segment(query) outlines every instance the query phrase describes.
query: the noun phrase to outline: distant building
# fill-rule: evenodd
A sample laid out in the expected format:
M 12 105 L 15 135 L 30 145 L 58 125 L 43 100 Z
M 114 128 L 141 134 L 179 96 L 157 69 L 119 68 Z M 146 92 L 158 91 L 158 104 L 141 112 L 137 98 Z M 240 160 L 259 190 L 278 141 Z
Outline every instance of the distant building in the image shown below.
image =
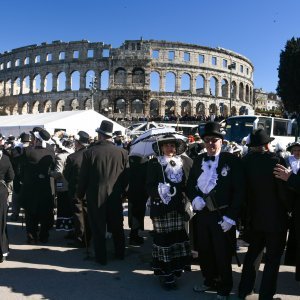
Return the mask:
M 259 88 L 261 89 L 254 89 L 255 109 L 264 110 L 264 111 L 277 110 L 281 110 L 282 106 L 283 106 L 281 98 L 276 94 L 272 92 L 267 92 L 263 91 L 263 89 Z

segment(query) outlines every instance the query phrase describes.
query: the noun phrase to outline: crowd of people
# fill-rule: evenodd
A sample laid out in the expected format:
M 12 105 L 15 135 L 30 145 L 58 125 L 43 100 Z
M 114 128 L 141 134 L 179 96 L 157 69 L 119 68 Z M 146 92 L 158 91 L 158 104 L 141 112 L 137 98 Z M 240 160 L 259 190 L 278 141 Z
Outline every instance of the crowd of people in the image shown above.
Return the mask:
M 203 133 L 189 136 L 187 142 L 171 133 L 159 136 L 152 144 L 153 155 L 149 157 L 130 154 L 130 143 L 124 143 L 121 132 L 113 132 L 113 122 L 104 120 L 96 130 L 98 137 L 93 141 L 85 131 L 80 131 L 74 136 L 68 136 L 63 132 L 57 132 L 52 137 L 44 128 L 36 127 L 17 138 L 11 136 L 5 139 L 0 133 L 0 262 L 6 261 L 9 251 L 7 229 L 8 205 L 12 206 L 11 221 L 18 220 L 21 208 L 25 211 L 26 236 L 28 244 L 47 243 L 51 227 L 67 232 L 65 238 L 71 239 L 70 245 L 81 248 L 93 245 L 95 261 L 101 265 L 109 263 L 106 243 L 108 232 L 112 235 L 115 259 L 125 260 L 126 240 L 123 225 L 123 202 L 128 201 L 128 219 L 130 228 L 129 245 L 142 246 L 145 240 L 141 234 L 143 229 L 146 206 L 150 207 L 150 216 L 153 225 L 152 238 L 152 269 L 163 287 L 169 290 L 178 287 L 177 280 L 185 271 L 190 271 L 193 258 L 192 253 L 197 253 L 197 259 L 204 279 L 203 283 L 192 287 L 196 294 L 216 290 L 218 299 L 228 299 L 233 287 L 232 259 L 235 255 L 238 262 L 236 238 L 238 230 L 249 246 L 244 260 L 241 278 L 238 288 L 239 298 L 244 299 L 253 292 L 257 272 L 263 257 L 265 265 L 259 291 L 259 300 L 274 299 L 281 258 L 286 248 L 285 263 L 296 266 L 295 279 L 300 282 L 300 142 L 291 143 L 287 149 L 273 151 L 271 144 L 272 140 L 263 129 L 257 129 L 244 138 L 241 145 L 225 140 L 218 122 L 206 122 Z

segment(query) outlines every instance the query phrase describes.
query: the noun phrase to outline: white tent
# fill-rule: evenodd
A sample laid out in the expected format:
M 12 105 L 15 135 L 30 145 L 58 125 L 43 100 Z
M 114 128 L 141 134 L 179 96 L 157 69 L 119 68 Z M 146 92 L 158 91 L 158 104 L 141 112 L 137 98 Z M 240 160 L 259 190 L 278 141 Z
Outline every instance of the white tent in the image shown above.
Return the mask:
M 32 127 L 38 126 L 47 130 L 51 135 L 58 129 L 64 129 L 67 134 L 75 134 L 81 130 L 86 131 L 92 138 L 98 134 L 94 131 L 100 126 L 102 120 L 109 120 L 114 123 L 113 131 L 121 130 L 124 135 L 125 133 L 125 127 L 92 110 L 78 110 L 76 111 L 52 112 L 47 113 L 18 115 L 0 116 L 0 133 L 6 137 L 10 135 L 19 136 L 23 132 L 28 132 L 34 128 Z

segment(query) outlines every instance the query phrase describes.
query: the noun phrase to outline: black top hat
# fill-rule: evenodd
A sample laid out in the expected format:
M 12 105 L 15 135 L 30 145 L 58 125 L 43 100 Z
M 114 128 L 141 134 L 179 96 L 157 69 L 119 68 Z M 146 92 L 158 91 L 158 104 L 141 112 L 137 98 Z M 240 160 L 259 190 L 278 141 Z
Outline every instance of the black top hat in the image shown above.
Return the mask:
M 298 142 L 294 142 L 289 144 L 288 145 L 286 149 L 287 151 L 292 152 L 293 147 L 297 146 L 300 147 L 300 143 Z
M 79 131 L 77 134 L 77 136 L 75 136 L 75 140 L 76 140 L 83 144 L 89 144 L 89 134 L 84 131 Z
M 163 155 L 163 154 L 160 149 L 163 144 L 172 143 L 174 143 L 176 147 L 176 155 L 180 155 L 185 152 L 187 148 L 187 144 L 181 139 L 176 138 L 174 135 L 168 134 L 161 137 L 156 141 L 152 144 L 152 148 L 156 155 Z
M 100 127 L 96 129 L 96 132 L 100 133 L 106 136 L 111 137 L 113 136 L 113 123 L 107 120 L 103 120 L 100 125 Z
M 49 140 L 51 136 L 49 132 L 43 129 L 39 132 L 40 137 L 45 141 L 48 141 Z
M 221 128 L 220 124 L 216 122 L 207 122 L 204 127 L 204 130 L 202 134 L 200 132 L 202 140 L 205 136 L 214 136 L 218 137 L 222 139 L 224 139 L 224 137 L 222 133 L 220 132 L 220 128 Z
M 273 138 L 272 138 L 268 135 L 264 129 L 260 128 L 258 129 L 253 131 L 250 135 L 250 143 L 246 145 L 249 147 L 255 147 L 264 145 L 269 143 L 275 139 Z
M 22 143 L 26 142 L 30 142 L 31 140 L 31 135 L 27 133 L 24 132 L 20 134 L 20 138 Z

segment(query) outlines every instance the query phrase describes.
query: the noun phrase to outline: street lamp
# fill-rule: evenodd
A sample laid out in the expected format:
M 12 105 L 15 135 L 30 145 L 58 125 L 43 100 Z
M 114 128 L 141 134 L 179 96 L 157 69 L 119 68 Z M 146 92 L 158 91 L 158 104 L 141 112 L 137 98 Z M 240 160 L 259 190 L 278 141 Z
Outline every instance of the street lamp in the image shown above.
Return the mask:
M 90 89 L 91 101 L 91 109 L 94 110 L 94 95 L 97 91 L 97 79 L 96 77 L 92 77 L 92 80 L 89 85 Z
M 230 106 L 229 110 L 230 116 L 232 112 L 231 109 L 232 111 L 232 70 L 236 68 L 236 63 L 234 62 L 232 63 L 229 65 L 228 64 L 228 68 L 230 71 L 230 103 L 229 108 Z

